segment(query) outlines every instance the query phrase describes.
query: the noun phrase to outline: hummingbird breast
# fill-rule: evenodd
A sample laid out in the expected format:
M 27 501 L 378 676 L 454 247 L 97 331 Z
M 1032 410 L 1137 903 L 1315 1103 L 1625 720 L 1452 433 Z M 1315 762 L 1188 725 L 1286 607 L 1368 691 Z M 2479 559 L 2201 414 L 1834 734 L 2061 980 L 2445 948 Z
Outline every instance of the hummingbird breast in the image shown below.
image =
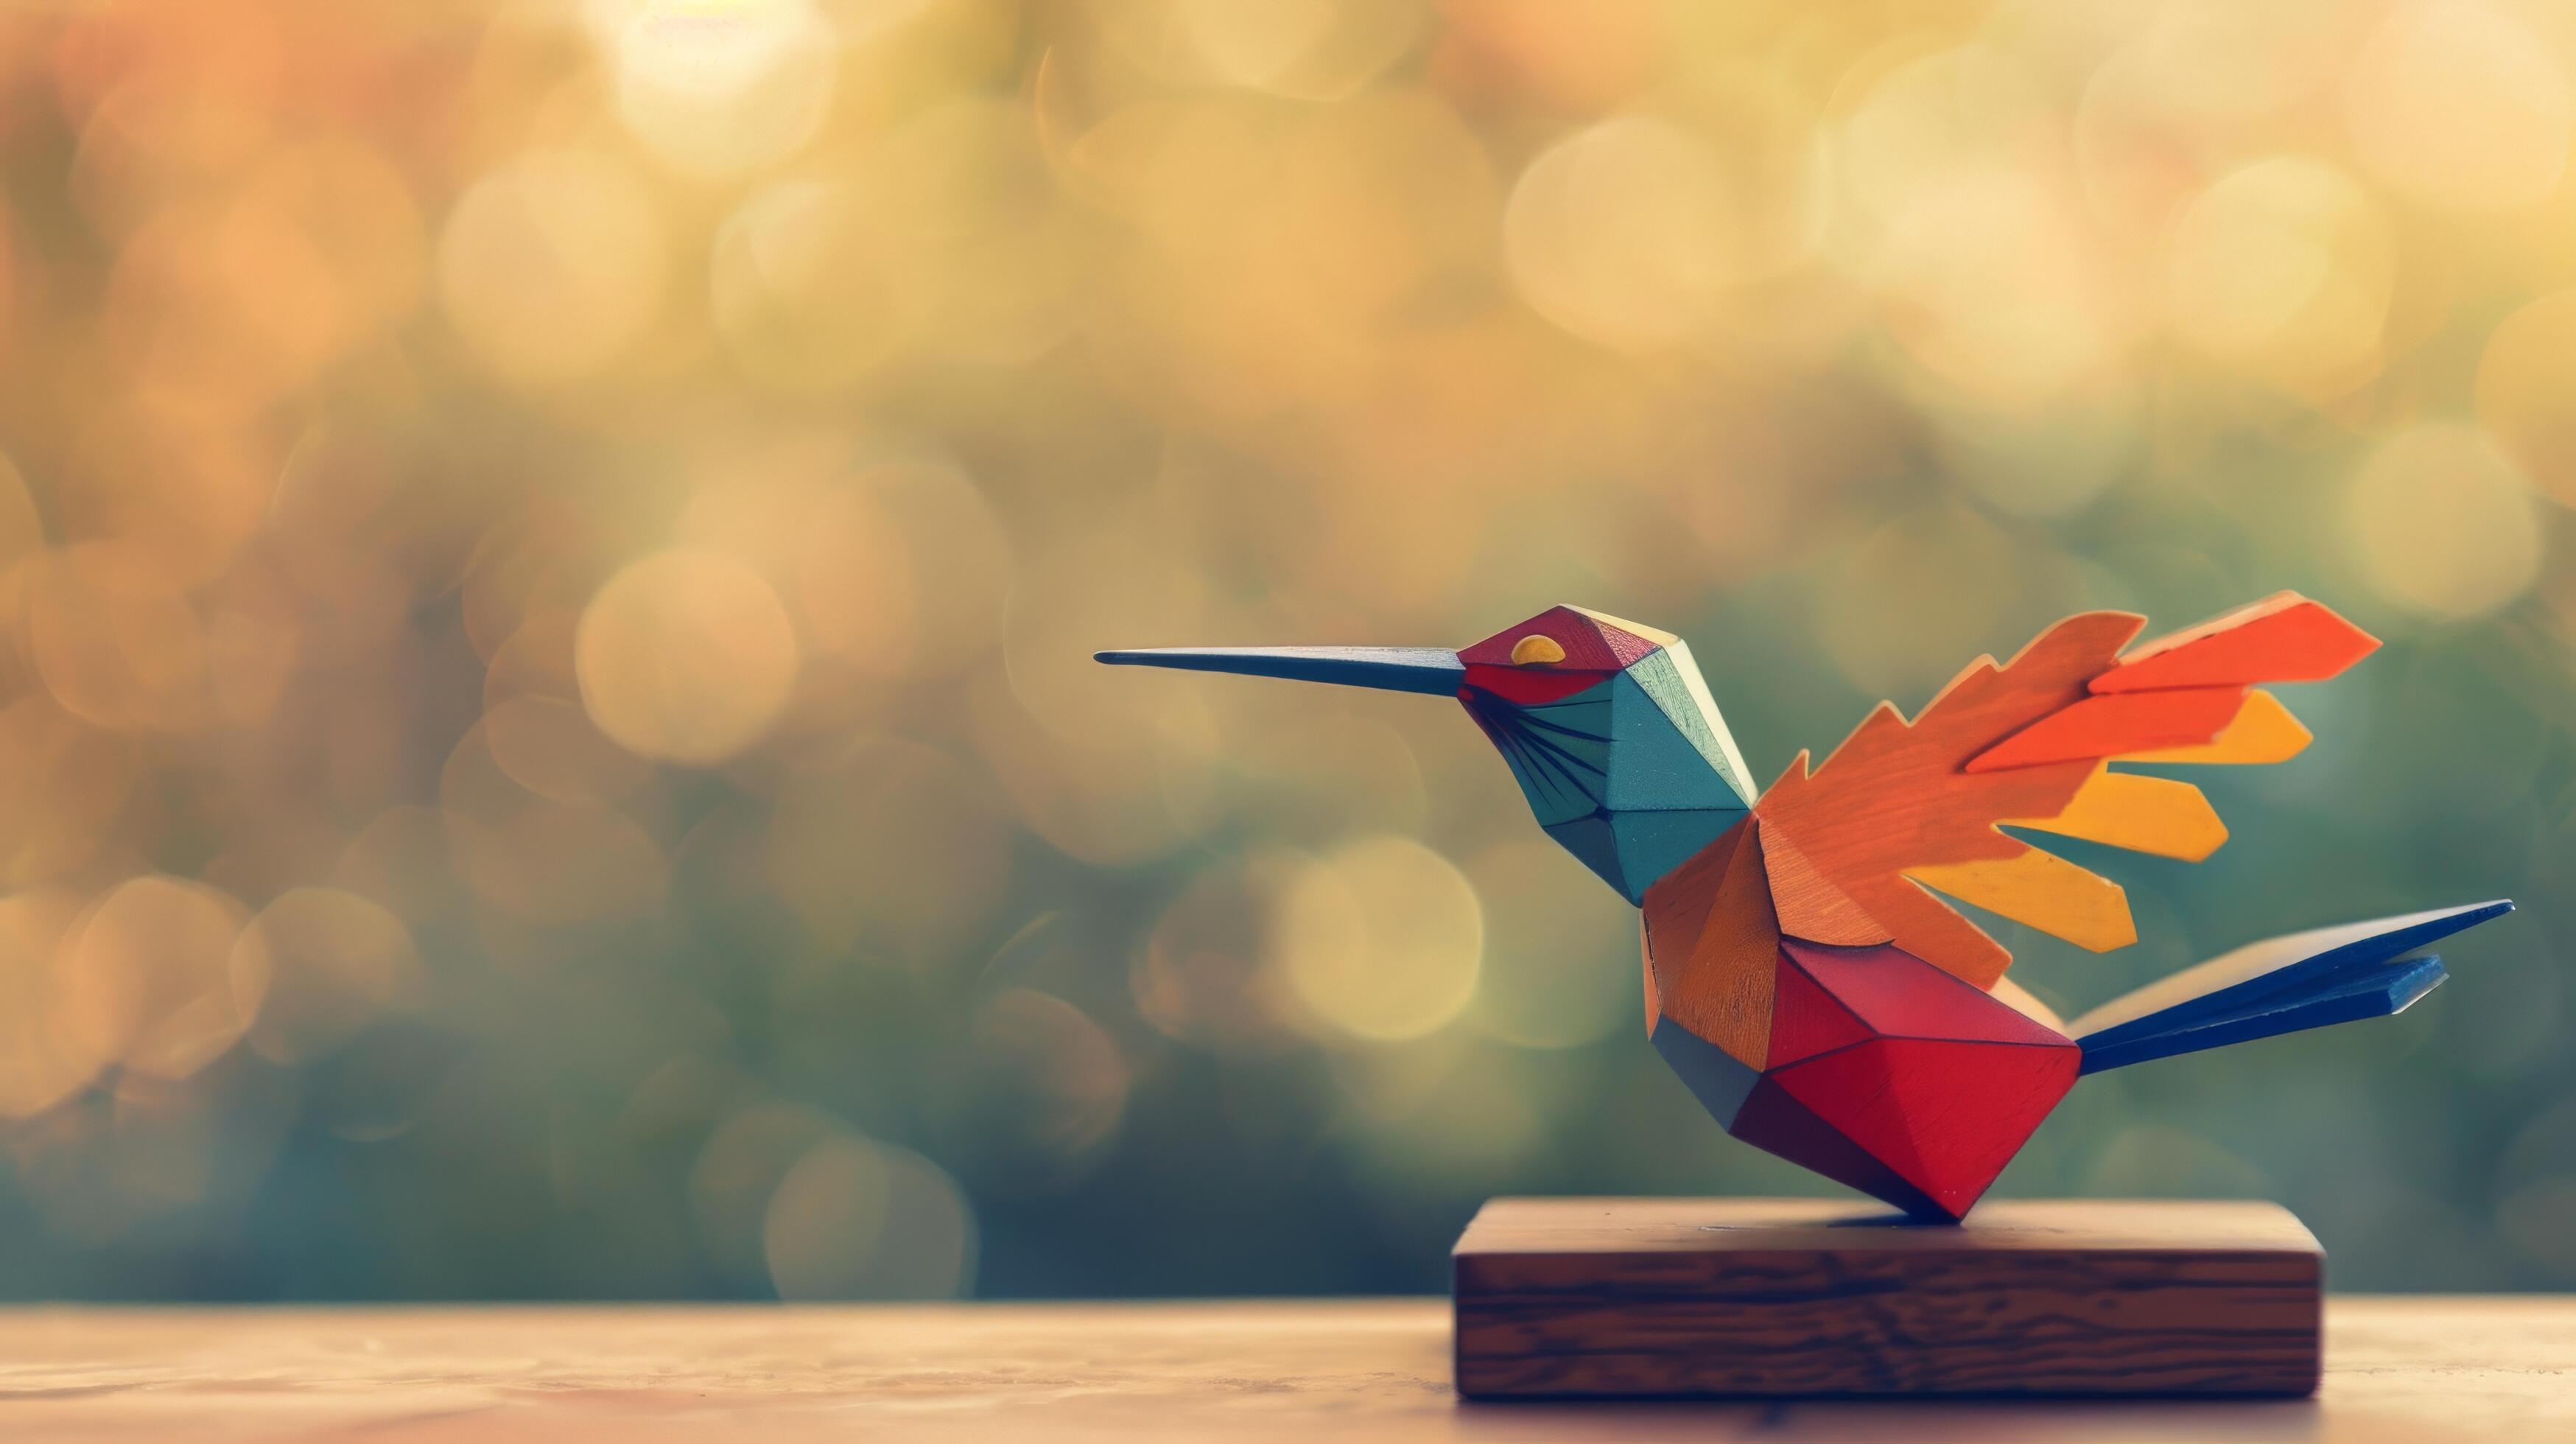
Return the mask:
M 1803 901 L 1792 917 L 1822 917 L 1844 941 L 1815 941 L 1784 930 L 1758 821 L 1748 817 L 1646 891 L 1643 921 L 1648 1031 L 1653 1043 L 1710 1113 L 1734 1136 L 1918 1215 L 1956 1219 L 1966 1212 L 2073 1083 L 2082 1059 L 2075 1043 L 1998 998 L 1883 940 L 1852 942 L 1848 912 Z

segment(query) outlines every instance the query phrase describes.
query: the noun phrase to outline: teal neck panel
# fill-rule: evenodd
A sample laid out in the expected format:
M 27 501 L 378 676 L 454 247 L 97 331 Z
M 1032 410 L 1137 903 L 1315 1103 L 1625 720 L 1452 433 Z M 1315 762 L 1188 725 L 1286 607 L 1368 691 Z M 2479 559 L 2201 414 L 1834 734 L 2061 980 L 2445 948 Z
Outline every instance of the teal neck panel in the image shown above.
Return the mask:
M 1742 762 L 1686 651 L 1675 659 L 1676 648 L 1661 649 L 1591 688 L 1552 702 L 1518 704 L 1471 689 L 1465 704 L 1503 754 L 1542 828 L 1633 903 L 1641 903 L 1647 887 L 1741 820 L 1753 799 Z

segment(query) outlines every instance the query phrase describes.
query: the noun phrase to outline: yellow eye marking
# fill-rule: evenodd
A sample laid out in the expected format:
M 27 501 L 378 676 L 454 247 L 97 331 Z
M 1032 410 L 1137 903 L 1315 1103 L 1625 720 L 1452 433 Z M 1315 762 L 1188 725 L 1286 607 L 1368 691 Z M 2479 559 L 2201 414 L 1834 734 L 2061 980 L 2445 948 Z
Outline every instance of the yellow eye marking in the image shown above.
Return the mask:
M 1517 666 L 1546 666 L 1564 662 L 1566 654 L 1562 646 L 1553 639 L 1543 634 L 1532 634 L 1517 640 L 1510 654 L 1510 661 Z

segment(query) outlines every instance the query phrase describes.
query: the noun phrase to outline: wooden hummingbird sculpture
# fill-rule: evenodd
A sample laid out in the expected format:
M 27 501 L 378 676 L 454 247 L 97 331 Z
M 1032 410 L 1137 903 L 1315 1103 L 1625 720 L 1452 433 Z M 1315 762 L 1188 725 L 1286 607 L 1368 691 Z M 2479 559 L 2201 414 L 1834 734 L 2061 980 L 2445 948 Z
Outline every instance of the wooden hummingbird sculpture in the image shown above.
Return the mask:
M 1544 830 L 1642 910 L 1648 1037 L 1718 1123 L 1735 1137 L 1923 1217 L 1962 1218 L 2081 1074 L 2401 1010 L 2445 978 L 2426 944 L 2512 909 L 2504 900 L 2356 923 L 2258 942 L 2161 980 L 2067 1023 L 2004 977 L 2011 955 L 1936 892 L 2101 952 L 2136 940 L 2120 887 L 2000 829 L 2007 826 L 2198 862 L 2225 840 L 2227 830 L 2194 785 L 2110 768 L 2110 763 L 2271 764 L 2298 753 L 2311 736 L 2262 685 L 2335 677 L 2379 643 L 2324 606 L 2289 592 L 2127 651 L 2145 618 L 2111 611 L 2061 620 L 2005 664 L 1975 660 L 1910 721 L 1884 702 L 1816 769 L 1803 752 L 1759 795 L 1686 644 L 1669 632 L 1560 605 L 1463 650 L 1299 647 L 1104 651 L 1098 661 L 1290 678 L 1457 697 L 1504 756 Z

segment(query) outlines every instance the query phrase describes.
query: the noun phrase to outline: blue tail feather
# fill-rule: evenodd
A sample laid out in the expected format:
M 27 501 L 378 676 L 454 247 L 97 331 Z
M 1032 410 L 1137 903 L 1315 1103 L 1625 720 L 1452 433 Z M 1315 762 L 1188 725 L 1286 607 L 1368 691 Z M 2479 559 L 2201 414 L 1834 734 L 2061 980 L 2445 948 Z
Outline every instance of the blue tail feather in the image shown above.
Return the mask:
M 2083 1050 L 2082 1072 L 2091 1073 L 2162 1057 L 2401 1011 L 2440 983 L 2446 975 L 2439 958 L 2416 951 L 2434 941 L 2512 910 L 2512 903 L 2502 900 L 2321 929 L 2252 944 L 2142 988 L 2073 1021 L 2067 1030 Z
M 2260 1005 L 2253 1010 L 2185 1021 L 2167 1030 L 2136 1034 L 2121 1041 L 2105 1041 L 2097 1036 L 2077 1040 L 2082 1051 L 2080 1072 L 2088 1074 L 2146 1061 L 2333 1024 L 2396 1014 L 2445 980 L 2447 973 L 2437 955 L 2421 955 L 2380 964 L 2360 979 L 2337 978 L 2294 1000 Z

